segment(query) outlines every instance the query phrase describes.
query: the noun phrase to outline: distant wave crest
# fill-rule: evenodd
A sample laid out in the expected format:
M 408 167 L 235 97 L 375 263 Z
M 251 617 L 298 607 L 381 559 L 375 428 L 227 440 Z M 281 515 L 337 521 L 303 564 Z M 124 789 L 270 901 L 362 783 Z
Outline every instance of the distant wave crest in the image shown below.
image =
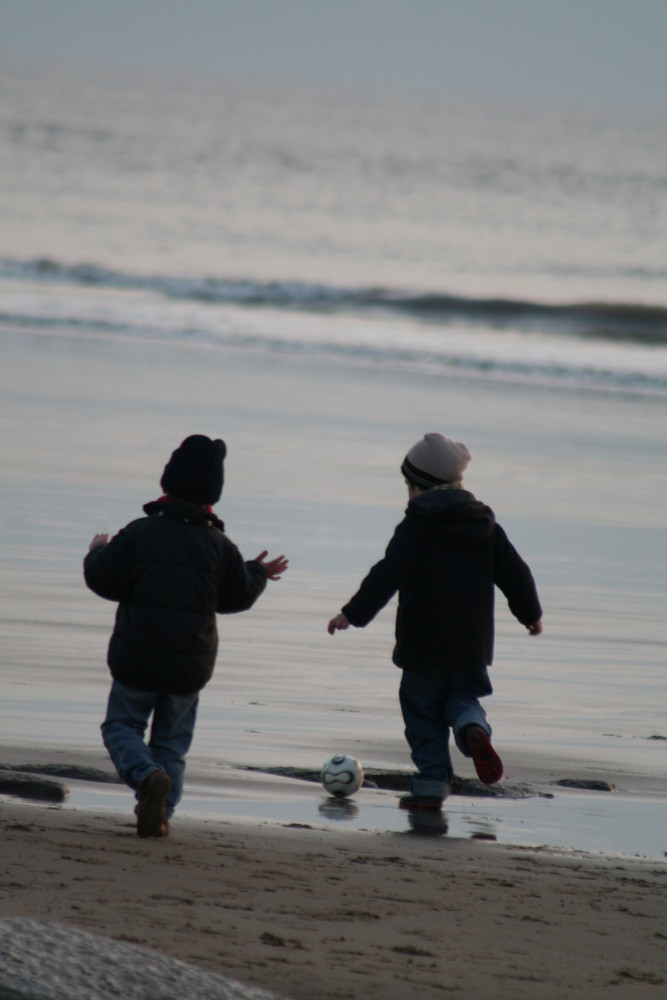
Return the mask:
M 65 283 L 74 285 L 147 290 L 173 299 L 311 311 L 352 311 L 381 310 L 406 315 L 418 322 L 444 325 L 455 322 L 499 328 L 538 329 L 577 336 L 647 344 L 667 344 L 667 307 L 639 303 L 589 302 L 558 304 L 500 298 L 480 298 L 438 293 L 414 293 L 377 287 L 349 288 L 294 281 L 267 282 L 209 277 L 194 278 L 123 273 L 92 264 L 62 264 L 47 257 L 26 261 L 0 259 L 0 278 Z

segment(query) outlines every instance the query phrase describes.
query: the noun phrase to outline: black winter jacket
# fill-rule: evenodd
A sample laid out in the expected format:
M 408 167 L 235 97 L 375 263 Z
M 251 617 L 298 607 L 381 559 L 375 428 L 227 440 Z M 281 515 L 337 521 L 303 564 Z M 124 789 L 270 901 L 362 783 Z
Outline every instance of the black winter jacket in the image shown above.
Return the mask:
M 398 525 L 382 560 L 371 569 L 353 598 L 341 609 L 352 625 L 364 627 L 398 590 L 394 663 L 405 670 L 446 673 L 450 678 L 453 691 L 480 695 L 492 692 L 487 670 L 493 659 L 494 623 L 494 585 L 498 586 L 508 599 L 510 610 L 524 626 L 534 625 L 542 614 L 532 573 L 509 541 L 503 529 L 495 521 L 493 511 L 466 490 L 431 490 L 420 495 L 409 502 L 404 520 Z
M 130 688 L 182 695 L 200 690 L 212 677 L 218 646 L 216 613 L 238 612 L 250 608 L 266 586 L 267 574 L 258 561 L 245 562 L 236 546 L 225 536 L 222 522 L 202 508 L 184 501 L 157 501 L 144 505 L 146 516 L 130 523 L 105 545 L 88 552 L 84 560 L 84 577 L 89 588 L 103 598 L 119 602 L 114 630 L 108 647 L 108 663 L 113 677 Z

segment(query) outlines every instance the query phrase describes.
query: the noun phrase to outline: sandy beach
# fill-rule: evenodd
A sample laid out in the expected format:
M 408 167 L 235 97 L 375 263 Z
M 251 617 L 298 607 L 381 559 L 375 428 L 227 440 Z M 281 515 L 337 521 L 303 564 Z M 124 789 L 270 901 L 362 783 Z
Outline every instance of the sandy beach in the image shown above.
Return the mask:
M 348 834 L 288 824 L 260 825 L 180 821 L 167 841 L 139 841 L 129 816 L 90 813 L 4 800 L 0 812 L 3 859 L 0 918 L 33 917 L 155 949 L 177 959 L 296 1000 L 337 1000 L 360 997 L 402 1000 L 409 997 L 536 998 L 543 1000 L 662 997 L 667 989 L 667 864 L 656 862 L 514 848 L 472 841 L 374 833 Z

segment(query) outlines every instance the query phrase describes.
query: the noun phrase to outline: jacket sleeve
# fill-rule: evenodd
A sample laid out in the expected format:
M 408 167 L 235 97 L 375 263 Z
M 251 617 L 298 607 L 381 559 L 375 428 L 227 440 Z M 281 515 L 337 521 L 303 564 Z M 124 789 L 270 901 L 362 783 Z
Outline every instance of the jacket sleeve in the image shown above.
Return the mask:
M 419 560 L 419 545 L 414 528 L 406 517 L 397 527 L 387 547 L 384 558 L 374 565 L 362 582 L 357 592 L 341 610 L 355 627 L 365 627 L 389 601 L 397 591 L 406 585 L 416 571 Z
M 226 571 L 223 575 L 218 593 L 218 603 L 216 609 L 218 613 L 233 613 L 247 610 L 253 605 L 264 590 L 267 582 L 267 573 L 257 560 L 244 561 L 236 546 L 229 539 L 225 539 L 226 543 L 225 551 Z
M 133 585 L 132 554 L 133 544 L 131 534 L 127 529 L 123 529 L 105 545 L 96 548 L 86 554 L 83 564 L 84 578 L 88 587 L 100 597 L 113 601 L 120 602 L 128 599 Z
M 510 610 L 520 623 L 527 627 L 536 623 L 542 616 L 542 609 L 540 604 L 534 579 L 530 569 L 520 556 L 501 527 L 496 523 L 494 530 L 493 539 L 494 581 L 507 598 Z

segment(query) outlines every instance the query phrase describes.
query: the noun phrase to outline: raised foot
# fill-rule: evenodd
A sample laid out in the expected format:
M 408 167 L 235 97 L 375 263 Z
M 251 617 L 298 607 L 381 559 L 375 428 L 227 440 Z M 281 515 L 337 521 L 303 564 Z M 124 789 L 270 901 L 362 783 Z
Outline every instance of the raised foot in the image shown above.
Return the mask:
M 497 783 L 503 775 L 503 765 L 500 758 L 492 746 L 488 735 L 480 726 L 469 726 L 465 732 L 466 739 L 478 777 L 484 784 L 491 785 Z

